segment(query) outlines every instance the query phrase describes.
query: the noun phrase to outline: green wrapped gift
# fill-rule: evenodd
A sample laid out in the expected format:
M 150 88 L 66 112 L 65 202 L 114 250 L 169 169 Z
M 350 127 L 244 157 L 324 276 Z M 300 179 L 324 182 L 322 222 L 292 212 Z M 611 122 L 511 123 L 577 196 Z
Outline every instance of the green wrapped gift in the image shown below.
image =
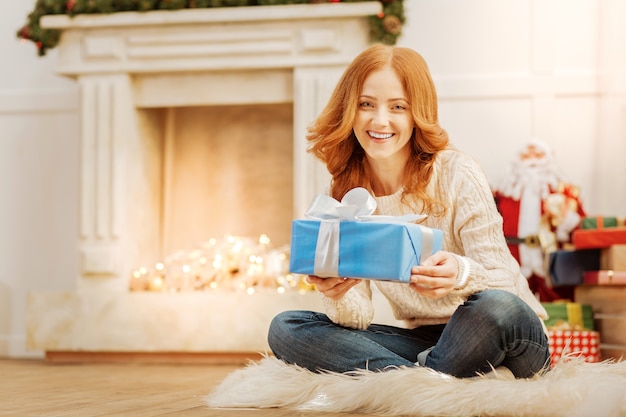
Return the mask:
M 619 227 L 625 227 L 625 219 L 622 217 L 598 216 L 596 217 L 585 217 L 581 220 L 580 227 L 582 229 L 597 229 Z
M 565 326 L 573 330 L 580 330 L 585 329 L 590 330 L 594 330 L 593 315 L 591 306 L 578 303 L 556 301 L 558 302 L 542 303 L 547 312 L 549 317 L 544 322 L 548 328 L 561 327 Z

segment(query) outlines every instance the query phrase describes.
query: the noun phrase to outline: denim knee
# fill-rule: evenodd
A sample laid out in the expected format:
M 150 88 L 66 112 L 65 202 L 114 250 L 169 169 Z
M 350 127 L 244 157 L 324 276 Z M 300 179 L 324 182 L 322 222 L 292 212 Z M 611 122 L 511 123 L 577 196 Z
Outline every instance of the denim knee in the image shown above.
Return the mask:
M 476 294 L 470 298 L 474 313 L 478 315 L 482 321 L 489 321 L 499 328 L 507 328 L 513 323 L 523 321 L 529 323 L 535 322 L 539 325 L 539 320 L 535 312 L 519 297 L 507 291 L 506 290 L 486 290 Z
M 290 343 L 289 339 L 293 337 L 295 327 L 302 322 L 304 313 L 303 311 L 283 311 L 275 316 L 271 321 L 268 332 L 268 343 L 273 352 L 276 354 L 281 350 L 281 345 L 288 344 Z
M 274 317 L 270 323 L 268 333 L 268 343 L 270 347 L 273 351 L 273 345 L 284 337 L 285 328 L 287 327 L 286 323 L 290 321 L 291 311 L 285 311 L 278 314 Z

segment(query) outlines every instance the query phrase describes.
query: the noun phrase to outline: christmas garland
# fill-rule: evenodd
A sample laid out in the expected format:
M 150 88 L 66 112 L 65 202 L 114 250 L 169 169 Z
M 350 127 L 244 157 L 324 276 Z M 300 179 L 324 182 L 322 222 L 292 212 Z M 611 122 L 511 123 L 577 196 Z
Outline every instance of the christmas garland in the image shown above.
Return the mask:
M 371 41 L 389 44 L 395 44 L 401 32 L 405 20 L 403 4 L 403 0 L 37 0 L 34 10 L 28 15 L 27 23 L 16 32 L 19 39 L 35 42 L 39 56 L 45 55 L 48 49 L 54 48 L 60 40 L 61 31 L 40 28 L 40 18 L 45 15 L 64 14 L 71 16 L 85 14 L 111 13 L 129 11 L 171 10 L 198 8 L 281 5 L 286 4 L 302 4 L 371 1 L 379 1 L 383 6 L 382 12 L 377 15 L 369 17 Z

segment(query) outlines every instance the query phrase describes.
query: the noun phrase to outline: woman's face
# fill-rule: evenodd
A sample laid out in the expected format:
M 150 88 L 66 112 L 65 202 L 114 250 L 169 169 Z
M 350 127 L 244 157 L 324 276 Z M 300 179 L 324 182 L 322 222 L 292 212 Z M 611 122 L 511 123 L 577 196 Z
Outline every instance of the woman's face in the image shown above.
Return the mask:
M 359 101 L 353 129 L 358 141 L 365 151 L 369 159 L 374 162 L 400 164 L 396 166 L 403 166 L 410 154 L 409 143 L 413 132 L 414 124 L 405 91 L 399 79 L 390 66 L 385 67 L 370 74 L 365 80 Z

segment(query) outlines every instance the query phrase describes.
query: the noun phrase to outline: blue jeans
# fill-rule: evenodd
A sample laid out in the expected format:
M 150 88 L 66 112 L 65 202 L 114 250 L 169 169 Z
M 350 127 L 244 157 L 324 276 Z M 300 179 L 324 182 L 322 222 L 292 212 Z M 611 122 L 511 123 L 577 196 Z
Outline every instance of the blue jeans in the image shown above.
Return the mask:
M 301 366 L 315 372 L 325 370 L 344 373 L 358 369 L 383 370 L 389 367 L 416 366 L 418 354 L 432 348 L 420 364 L 440 372 L 462 378 L 475 376 L 479 373 L 488 373 L 494 367 L 505 366 L 518 378 L 526 378 L 549 369 L 550 361 L 548 342 L 540 320 L 532 309 L 520 298 L 508 292 L 500 290 L 487 290 L 473 295 L 456 310 L 447 324 L 423 326 L 412 329 L 406 329 L 385 325 L 371 324 L 367 330 L 358 330 L 335 325 L 325 314 L 309 311 L 285 311 L 274 317 L 269 329 L 268 342 L 275 356 L 283 361 Z

